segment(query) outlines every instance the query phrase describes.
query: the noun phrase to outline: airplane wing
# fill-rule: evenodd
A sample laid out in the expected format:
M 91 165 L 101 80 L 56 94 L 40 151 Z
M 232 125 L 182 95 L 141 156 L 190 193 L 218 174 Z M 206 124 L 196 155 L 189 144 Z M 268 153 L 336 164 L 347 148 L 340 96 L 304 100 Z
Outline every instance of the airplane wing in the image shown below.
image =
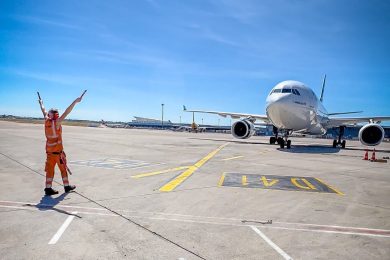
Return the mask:
M 384 116 L 382 117 L 364 117 L 344 118 L 329 118 L 329 120 L 327 124 L 328 127 L 335 127 L 345 125 L 355 125 L 359 123 L 380 123 L 383 121 L 390 121 L 390 116 Z
M 263 121 L 267 123 L 270 123 L 270 121 L 267 116 L 268 115 L 249 114 L 237 113 L 225 112 L 217 111 L 213 111 L 195 110 L 187 110 L 187 109 L 184 105 L 183 107 L 183 111 L 187 112 L 204 113 L 210 114 L 214 114 L 218 115 L 222 117 L 227 117 L 229 116 L 234 119 L 245 118 L 252 118 L 254 119 Z

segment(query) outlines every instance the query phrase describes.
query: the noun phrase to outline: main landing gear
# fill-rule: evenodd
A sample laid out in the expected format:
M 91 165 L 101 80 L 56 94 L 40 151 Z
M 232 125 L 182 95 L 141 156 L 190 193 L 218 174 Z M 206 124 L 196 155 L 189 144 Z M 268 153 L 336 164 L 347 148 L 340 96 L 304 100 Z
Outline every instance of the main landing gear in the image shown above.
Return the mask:
M 333 140 L 333 148 L 337 148 L 335 147 L 340 146 L 343 148 L 345 148 L 346 144 L 346 140 L 342 140 L 341 142 L 341 140 L 344 134 L 345 130 L 345 126 L 340 126 L 339 128 L 338 139 Z
M 275 144 L 275 143 L 279 144 L 281 149 L 284 149 L 285 147 L 286 146 L 288 150 L 289 149 L 291 148 L 291 140 L 288 140 L 289 132 L 287 129 L 284 133 L 284 138 L 280 137 L 278 137 L 278 130 L 274 125 L 273 130 L 273 132 L 275 136 L 270 137 L 270 144 Z
M 270 144 L 275 144 L 276 142 L 279 143 L 278 133 L 278 129 L 274 126 L 273 127 L 273 132 L 274 136 L 271 136 L 270 139 Z

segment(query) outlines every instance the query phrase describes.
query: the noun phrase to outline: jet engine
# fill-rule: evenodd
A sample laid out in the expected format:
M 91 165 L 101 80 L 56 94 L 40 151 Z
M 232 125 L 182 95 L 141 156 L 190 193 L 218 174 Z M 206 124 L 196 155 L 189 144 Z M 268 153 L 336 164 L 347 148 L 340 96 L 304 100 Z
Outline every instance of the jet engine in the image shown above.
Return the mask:
M 232 126 L 231 130 L 232 134 L 235 138 L 242 139 L 246 139 L 252 136 L 255 132 L 254 124 L 249 120 L 242 120 L 235 122 Z
M 359 139 L 362 144 L 368 146 L 374 146 L 378 145 L 383 141 L 385 133 L 383 128 L 379 125 L 374 123 L 364 125 L 360 130 L 359 133 Z

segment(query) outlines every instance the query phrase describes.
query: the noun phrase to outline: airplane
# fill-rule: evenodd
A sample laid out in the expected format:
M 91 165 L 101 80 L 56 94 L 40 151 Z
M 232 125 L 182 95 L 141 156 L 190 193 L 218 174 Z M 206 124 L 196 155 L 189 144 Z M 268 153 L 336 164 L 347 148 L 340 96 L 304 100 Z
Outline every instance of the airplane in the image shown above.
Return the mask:
M 251 137 L 255 132 L 255 121 L 259 120 L 264 122 L 268 125 L 273 125 L 273 132 L 274 136 L 270 137 L 269 144 L 279 144 L 282 149 L 286 146 L 290 150 L 292 141 L 288 139 L 292 133 L 316 135 L 324 135 L 331 128 L 338 128 L 338 138 L 333 141 L 333 148 L 340 146 L 345 149 L 346 142 L 343 138 L 345 127 L 349 125 L 355 125 L 359 123 L 367 123 L 359 130 L 359 139 L 362 144 L 366 146 L 377 146 L 383 141 L 385 134 L 384 130 L 380 124 L 381 122 L 390 120 L 390 116 L 368 117 L 332 117 L 338 115 L 360 113 L 363 111 L 328 113 L 322 103 L 324 93 L 326 78 L 325 74 L 323 81 L 320 99 L 318 99 L 314 91 L 302 82 L 291 80 L 284 81 L 277 84 L 270 92 L 266 100 L 266 115 L 249 114 L 198 110 L 189 110 L 183 105 L 184 112 L 216 114 L 223 117 L 229 116 L 234 119 L 240 119 L 233 124 L 231 128 L 232 135 L 236 138 L 241 139 L 246 139 Z M 279 137 L 280 133 L 284 137 Z

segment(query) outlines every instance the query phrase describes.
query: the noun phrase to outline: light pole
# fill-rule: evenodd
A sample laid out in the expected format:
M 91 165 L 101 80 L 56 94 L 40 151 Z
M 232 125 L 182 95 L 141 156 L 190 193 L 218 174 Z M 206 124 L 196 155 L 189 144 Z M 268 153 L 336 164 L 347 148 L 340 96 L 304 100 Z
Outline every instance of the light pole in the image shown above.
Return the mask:
M 163 130 L 164 120 L 164 104 L 163 103 L 161 104 L 162 110 L 162 114 L 161 127 Z
M 202 120 L 202 125 L 204 125 L 203 122 L 203 117 Z
M 218 119 L 218 128 L 220 125 L 220 119 Z
M 179 123 L 181 126 L 181 116 L 179 116 Z

